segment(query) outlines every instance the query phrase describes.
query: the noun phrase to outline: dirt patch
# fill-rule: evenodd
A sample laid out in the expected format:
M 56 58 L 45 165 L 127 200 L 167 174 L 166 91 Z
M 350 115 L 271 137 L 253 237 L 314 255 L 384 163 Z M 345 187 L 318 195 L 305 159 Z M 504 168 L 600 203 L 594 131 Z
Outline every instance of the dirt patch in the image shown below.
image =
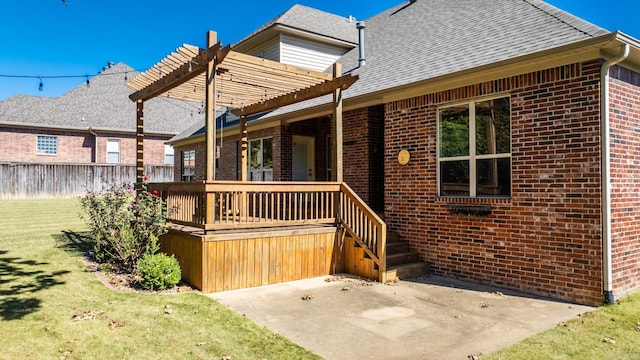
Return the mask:
M 170 289 L 156 291 L 143 289 L 140 285 L 140 277 L 132 273 L 111 271 L 106 265 L 97 263 L 91 253 L 85 253 L 82 258 L 82 262 L 86 265 L 88 269 L 95 273 L 98 279 L 102 281 L 105 286 L 115 291 L 124 292 L 150 293 L 153 294 L 172 294 L 199 291 L 183 281 L 179 282 L 177 285 Z

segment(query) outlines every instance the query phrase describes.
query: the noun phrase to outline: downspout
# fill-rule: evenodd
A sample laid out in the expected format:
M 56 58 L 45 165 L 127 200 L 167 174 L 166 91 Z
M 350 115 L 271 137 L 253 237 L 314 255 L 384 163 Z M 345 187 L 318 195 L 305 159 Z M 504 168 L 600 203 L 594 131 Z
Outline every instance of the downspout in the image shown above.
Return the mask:
M 88 131 L 89 133 L 94 136 L 94 144 L 92 158 L 92 163 L 96 163 L 97 162 L 97 158 L 98 138 L 98 134 L 95 132 L 93 130 L 90 126 L 88 129 Z
M 610 126 L 609 83 L 609 72 L 610 68 L 624 60 L 628 57 L 630 50 L 630 46 L 626 43 L 622 48 L 621 54 L 608 60 L 602 65 L 600 77 L 601 81 L 600 94 L 601 141 L 601 164 L 602 168 L 601 175 L 602 197 L 601 202 L 603 247 L 603 292 L 605 304 L 614 304 L 612 260 L 611 212 L 611 187 L 610 164 Z
M 356 25 L 359 35 L 359 51 L 358 68 L 359 68 L 363 67 L 366 63 L 365 54 L 365 40 L 364 29 L 366 28 L 366 24 L 365 21 L 359 21 Z

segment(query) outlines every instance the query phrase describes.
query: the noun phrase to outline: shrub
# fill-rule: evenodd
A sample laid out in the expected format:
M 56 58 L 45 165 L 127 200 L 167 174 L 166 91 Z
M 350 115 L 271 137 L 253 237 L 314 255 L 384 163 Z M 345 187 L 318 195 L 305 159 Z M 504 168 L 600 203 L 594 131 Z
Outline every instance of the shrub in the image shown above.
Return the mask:
M 150 290 L 163 290 L 174 286 L 181 280 L 181 271 L 179 263 L 173 256 L 169 256 L 163 253 L 160 253 L 152 255 L 145 255 L 139 260 L 138 260 L 136 269 L 138 274 L 141 278 L 141 284 L 142 288 Z
M 168 228 L 166 221 L 166 206 L 160 197 L 155 193 L 148 192 L 144 183 L 138 193 L 129 185 L 99 193 L 89 193 L 81 199 L 81 204 L 86 214 L 87 223 L 95 241 L 94 250 L 96 259 L 100 262 L 106 262 L 126 271 L 132 271 L 137 261 L 146 254 L 154 254 L 159 250 L 158 237 L 166 232 Z

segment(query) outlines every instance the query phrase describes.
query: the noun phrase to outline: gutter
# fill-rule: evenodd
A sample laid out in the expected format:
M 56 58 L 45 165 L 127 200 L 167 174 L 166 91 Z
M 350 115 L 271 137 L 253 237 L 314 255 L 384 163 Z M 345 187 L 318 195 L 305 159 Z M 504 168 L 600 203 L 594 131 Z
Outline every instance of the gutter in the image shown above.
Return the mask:
M 610 115 L 609 92 L 609 71 L 611 67 L 623 61 L 628 57 L 630 50 L 629 44 L 624 44 L 621 48 L 620 54 L 608 60 L 602 65 L 600 77 L 601 82 L 600 93 L 601 145 L 601 193 L 602 197 L 601 201 L 602 223 L 603 251 L 603 289 L 604 303 L 610 305 L 616 303 L 613 292 L 612 249 L 611 218 L 611 187 L 610 164 Z

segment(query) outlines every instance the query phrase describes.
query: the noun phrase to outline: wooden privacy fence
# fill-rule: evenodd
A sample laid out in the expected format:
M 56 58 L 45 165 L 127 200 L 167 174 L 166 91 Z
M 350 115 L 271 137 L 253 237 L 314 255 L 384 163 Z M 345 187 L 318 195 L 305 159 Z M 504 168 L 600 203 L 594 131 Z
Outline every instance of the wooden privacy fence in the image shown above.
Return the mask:
M 52 164 L 30 163 L 0 163 L 0 198 L 5 199 L 63 197 L 71 197 L 83 195 L 88 191 L 96 192 L 109 189 L 110 187 L 136 183 L 136 165 L 84 164 Z M 172 165 L 146 165 L 145 173 L 149 180 L 156 182 L 173 181 L 174 169 Z

